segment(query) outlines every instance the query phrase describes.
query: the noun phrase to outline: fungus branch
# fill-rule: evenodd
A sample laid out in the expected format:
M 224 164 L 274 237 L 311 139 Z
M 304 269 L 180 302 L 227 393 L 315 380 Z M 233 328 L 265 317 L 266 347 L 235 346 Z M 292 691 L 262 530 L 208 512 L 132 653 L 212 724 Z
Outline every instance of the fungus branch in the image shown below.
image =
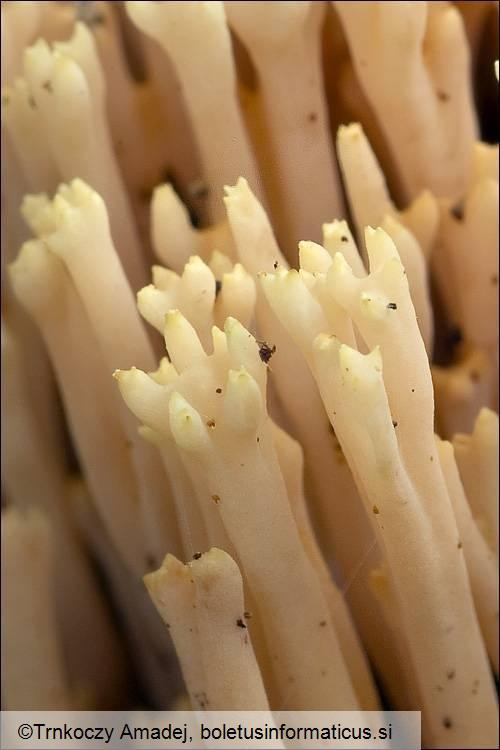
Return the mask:
M 254 185 L 260 185 L 260 180 L 237 101 L 235 71 L 223 2 L 185 2 L 181 3 L 126 2 L 127 11 L 136 25 L 160 44 L 173 63 L 183 92 L 200 152 L 204 170 L 204 176 L 209 192 L 208 198 L 212 222 L 216 222 L 222 218 L 219 196 L 224 184 L 233 181 L 241 173 L 245 173 Z M 215 83 L 214 87 L 206 87 L 207 72 Z M 198 54 L 192 55 L 193 48 L 198 49 Z
M 258 98 L 263 111 L 264 129 L 263 136 L 272 158 L 263 160 L 264 174 L 270 197 L 270 208 L 280 242 L 291 263 L 295 262 L 297 242 L 305 237 L 317 239 L 323 220 L 342 216 L 343 211 L 342 200 L 335 159 L 330 139 L 326 100 L 322 85 L 321 56 L 321 33 L 325 9 L 312 2 L 259 3 L 253 5 L 237 2 L 225 3 L 229 22 L 248 50 L 259 77 Z M 312 187 L 309 193 L 302 190 L 305 183 Z
M 304 709 L 322 706 L 356 706 L 357 702 L 318 579 L 301 543 L 273 446 L 272 435 L 264 406 L 266 370 L 254 338 L 234 319 L 227 319 L 224 333 L 214 328 L 214 354 L 207 358 L 196 334 L 178 312 L 171 312 L 166 319 L 165 335 L 168 351 L 180 377 L 162 388 L 132 388 L 130 377 L 118 379 L 122 395 L 139 418 L 160 434 L 171 432 L 188 471 L 195 479 L 199 503 L 217 514 L 236 553 L 259 613 L 283 707 Z M 307 653 L 301 648 L 305 638 L 308 643 Z M 335 667 L 325 668 L 326 659 Z
M 457 530 L 447 491 L 438 463 L 433 433 L 433 402 L 429 368 L 408 291 L 408 284 L 395 247 L 383 230 L 367 230 L 366 239 L 371 274 L 357 279 L 339 252 L 327 272 L 310 278 L 305 271 L 262 275 L 263 288 L 272 306 L 304 352 L 317 379 L 325 406 L 365 503 L 366 512 L 374 518 L 393 581 L 403 627 L 401 631 L 407 645 L 430 732 L 435 743 L 458 741 L 472 746 L 478 731 L 485 731 L 484 742 L 494 727 L 482 724 L 494 699 L 484 649 L 470 594 L 464 565 L 457 564 Z M 330 323 L 338 305 L 343 308 L 368 347 L 376 347 L 366 356 L 340 342 L 348 329 L 346 320 L 337 319 L 334 329 Z M 441 693 L 436 688 L 455 664 L 460 665 L 461 676 Z M 471 692 L 473 679 L 487 680 L 481 707 Z M 451 707 L 469 704 L 475 715 L 454 714 Z M 301 307 L 303 323 L 299 329 L 292 310 Z M 469 649 L 466 657 L 462 649 L 465 638 Z M 415 609 L 415 600 L 427 603 Z
M 358 79 L 383 131 L 406 187 L 407 199 L 423 188 L 430 189 L 440 197 L 446 196 L 456 200 L 463 194 L 469 178 L 471 150 L 477 135 L 477 129 L 468 70 L 469 54 L 462 21 L 457 9 L 448 4 L 419 3 L 395 5 L 389 2 L 359 3 L 336 1 L 334 6 L 339 15 L 347 38 Z
M 77 709 L 77 703 L 71 692 L 64 666 L 62 644 L 58 634 L 55 610 L 52 530 L 46 516 L 33 509 L 23 514 L 17 510 L 2 511 L 2 579 L 9 584 L 3 586 L 3 612 L 2 645 L 6 656 L 4 668 L 5 709 L 12 710 L 66 711 Z
M 198 553 L 192 561 L 184 565 L 170 555 L 166 557 L 161 568 L 145 577 L 145 583 L 154 602 L 173 638 L 181 663 L 192 706 L 213 711 L 262 711 L 269 710 L 265 689 L 253 649 L 247 624 L 242 577 L 237 565 L 228 554 L 216 547 L 203 554 Z

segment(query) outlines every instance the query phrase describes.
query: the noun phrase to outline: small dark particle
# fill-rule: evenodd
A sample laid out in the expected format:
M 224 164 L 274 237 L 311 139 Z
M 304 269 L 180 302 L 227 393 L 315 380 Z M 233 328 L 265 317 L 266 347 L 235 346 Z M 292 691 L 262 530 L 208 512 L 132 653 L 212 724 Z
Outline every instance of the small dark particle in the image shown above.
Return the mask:
M 343 235 L 342 235 L 340 239 L 341 239 L 341 242 L 347 242 L 349 241 L 347 236 Z
M 249 611 L 245 611 L 243 614 L 244 618 L 247 619 L 247 620 L 252 618 L 252 613 Z
M 447 679 L 451 680 L 452 679 L 455 677 L 455 671 L 454 669 L 447 671 Z
M 464 217 L 464 210 L 463 205 L 462 203 L 458 203 L 450 209 L 450 212 L 453 217 L 459 221 L 462 221 Z
M 219 280 L 215 280 L 215 294 L 216 298 L 217 298 L 222 288 L 222 282 Z
M 52 84 L 50 80 L 48 80 L 42 84 L 42 88 L 46 90 L 47 92 L 52 93 L 53 93 L 53 89 Z
M 393 426 L 395 429 L 398 425 L 398 422 L 396 421 L 392 421 Z
M 221 394 L 222 392 L 222 388 L 217 388 L 216 391 L 217 394 Z
M 192 198 L 199 199 L 208 197 L 209 193 L 209 187 L 203 180 L 199 179 L 191 182 L 188 187 L 188 190 Z
M 192 633 L 193 631 L 193 629 L 191 628 L 189 628 L 189 632 Z
M 268 364 L 271 358 L 276 351 L 276 344 L 271 347 L 265 342 L 259 342 L 259 354 L 260 358 L 263 363 Z
M 453 327 L 450 331 L 448 335 L 448 342 L 451 347 L 455 347 L 463 342 L 463 335 L 461 329 L 457 327 Z
M 444 717 L 443 720 L 443 725 L 446 729 L 450 729 L 452 726 L 452 722 L 450 718 L 448 717 Z
M 241 628 L 246 629 L 247 627 L 243 620 L 244 619 L 238 618 L 236 622 L 237 626 Z
M 165 623 L 166 628 L 169 629 L 170 629 L 170 625 L 169 623 Z
M 380 512 L 377 506 L 375 505 L 374 504 L 372 509 L 374 514 L 377 515 L 380 513 Z
M 323 621 L 320 621 L 319 626 L 321 627 L 325 627 L 327 623 L 325 620 L 321 620 Z
M 414 393 L 415 391 L 414 387 L 413 389 L 412 387 L 411 392 Z
M 397 304 L 392 302 L 391 302 L 387 304 L 387 309 L 397 310 Z
M 491 283 L 494 285 L 498 285 L 498 276 L 497 274 L 493 274 L 491 278 Z
M 156 567 L 156 560 L 154 556 L 150 554 L 146 556 L 146 563 L 147 569 L 152 569 Z
M 473 683 L 472 691 L 471 691 L 473 695 L 476 695 L 478 692 L 479 685 L 479 681 L 477 678 Z
M 462 550 L 463 544 L 460 540 L 457 544 L 457 548 Z
M 217 504 L 220 502 L 220 496 L 216 494 L 214 494 L 211 496 L 213 501 Z
M 430 461 L 433 462 L 434 461 L 434 457 L 432 456 L 430 456 Z
M 472 370 L 469 375 L 470 376 L 470 380 L 475 383 L 479 382 L 480 379 L 480 375 L 478 371 L 474 370 Z
M 194 697 L 198 702 L 202 708 L 206 707 L 209 703 L 207 696 L 205 692 L 202 692 L 194 694 Z
M 308 117 L 308 120 L 311 122 L 316 122 L 317 120 L 317 115 L 315 112 L 311 112 Z
M 323 677 L 325 677 L 327 673 L 327 671 L 325 670 L 321 670 L 320 675 Z
M 91 18 L 89 18 L 86 22 L 88 26 L 93 27 L 98 26 L 102 26 L 106 24 L 106 20 L 104 15 L 99 13 L 94 13 Z
M 257 437 L 256 440 L 257 443 L 261 442 L 260 441 L 260 437 Z
M 450 98 L 449 94 L 440 90 L 438 91 L 437 92 L 437 96 L 440 101 L 444 102 L 448 102 Z
M 443 687 L 441 685 L 437 685 L 436 688 L 439 692 L 443 692 Z
M 80 2 L 75 3 L 77 12 L 77 19 L 90 27 L 105 24 L 105 15 L 95 10 L 94 3 Z
M 36 109 L 37 107 L 35 100 L 31 95 L 28 99 L 28 103 L 29 105 L 32 109 Z
M 206 423 L 207 427 L 211 428 L 209 429 L 213 429 L 216 427 L 216 423 L 215 420 L 211 419 L 208 419 Z
M 203 554 L 198 552 L 193 554 L 193 559 L 196 560 L 200 559 L 202 555 Z
M 278 265 L 278 261 L 276 261 L 273 263 L 273 267 L 276 271 L 277 270 L 279 263 Z

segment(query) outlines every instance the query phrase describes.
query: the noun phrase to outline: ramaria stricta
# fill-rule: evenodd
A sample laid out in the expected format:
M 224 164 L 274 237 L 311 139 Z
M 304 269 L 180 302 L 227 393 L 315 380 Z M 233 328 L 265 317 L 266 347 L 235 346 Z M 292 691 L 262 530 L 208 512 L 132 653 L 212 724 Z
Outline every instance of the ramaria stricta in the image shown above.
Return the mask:
M 425 748 L 497 746 L 495 677 L 498 673 L 498 327 L 498 181 L 497 2 L 220 2 L 2 2 L 3 300 L 3 609 L 4 709 L 125 709 L 140 704 L 154 708 L 331 710 L 392 708 L 421 710 Z

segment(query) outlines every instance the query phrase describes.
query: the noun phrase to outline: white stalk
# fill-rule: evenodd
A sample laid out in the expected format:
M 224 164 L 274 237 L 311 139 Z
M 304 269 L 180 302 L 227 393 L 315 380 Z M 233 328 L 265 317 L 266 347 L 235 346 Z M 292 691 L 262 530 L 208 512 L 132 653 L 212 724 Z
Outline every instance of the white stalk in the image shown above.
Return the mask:
M 476 611 L 484 640 L 493 670 L 498 675 L 499 666 L 498 661 L 498 601 L 499 597 L 497 579 L 498 562 L 493 551 L 489 547 L 473 519 L 456 464 L 452 444 L 437 438 L 440 461 L 457 522 L 460 537 L 456 547 L 463 550 Z
M 5 657 L 4 670 L 4 709 L 9 710 L 67 711 L 77 709 L 77 704 L 71 693 L 65 667 L 62 646 L 56 621 L 54 591 L 54 566 L 52 530 L 46 517 L 38 511 L 32 510 L 24 514 L 11 509 L 2 513 L 2 561 L 3 595 L 2 610 L 3 614 L 2 645 Z
M 83 24 L 77 24 L 72 39 L 66 43 L 59 43 L 52 52 L 42 39 L 26 50 L 24 58 L 24 75 L 43 124 L 45 138 L 62 179 L 68 181 L 77 177 L 85 180 L 104 196 L 110 214 L 113 237 L 130 280 L 137 287 L 145 281 L 145 267 L 139 240 L 128 198 L 113 150 L 105 113 L 105 82 L 91 34 Z M 48 184 L 45 189 L 52 189 Z
M 458 10 L 447 4 L 420 3 L 395 5 L 389 2 L 359 3 L 336 1 L 334 6 L 339 15 L 349 46 L 358 79 L 383 131 L 404 182 L 408 199 L 426 187 L 441 197 L 448 196 L 456 200 L 463 194 L 469 178 L 471 149 L 477 133 L 477 127 L 468 72 L 469 54 L 462 21 Z
M 499 517 L 498 496 L 499 492 L 498 457 L 499 436 L 498 415 L 488 409 L 482 408 L 476 419 L 472 434 L 455 434 L 453 438 L 453 446 L 460 476 L 474 519 L 484 536 L 491 550 L 498 556 L 498 539 Z
M 225 2 L 226 10 L 230 24 L 243 42 L 251 57 L 259 78 L 258 94 L 263 113 L 266 146 L 272 156 L 262 165 L 269 189 L 271 212 L 281 244 L 292 265 L 296 256 L 296 247 L 299 239 L 319 240 L 321 223 L 343 216 L 343 203 L 330 136 L 328 114 L 323 86 L 321 64 L 321 34 L 324 17 L 324 8 L 312 2 L 260 2 L 253 5 L 237 2 Z M 303 190 L 304 184 L 312 186 L 310 192 Z
M 494 690 L 485 651 L 475 614 L 463 558 L 457 547 L 457 534 L 452 550 L 444 543 L 440 532 L 434 529 L 428 510 L 421 502 L 400 455 L 382 375 L 382 360 L 378 349 L 365 356 L 339 343 L 335 337 L 323 335 L 315 340 L 317 378 L 330 419 L 355 468 L 355 476 L 362 487 L 367 513 L 374 515 L 394 583 L 403 624 L 403 631 L 416 675 L 423 715 L 424 738 L 435 747 L 446 747 L 456 744 L 474 748 L 478 742 L 487 745 L 493 742 L 496 731 Z
M 134 22 L 141 30 L 150 35 L 160 44 L 173 63 L 187 105 L 204 169 L 204 175 L 209 192 L 208 202 L 212 223 L 222 219 L 220 197 L 224 185 L 235 180 L 241 174 L 245 174 L 255 188 L 259 190 L 260 180 L 236 97 L 236 80 L 229 33 L 222 2 L 185 2 L 181 3 L 127 2 L 127 11 Z M 206 87 L 206 78 L 208 70 L 215 87 Z M 197 55 L 192 54 L 193 47 L 197 49 Z
M 194 560 L 184 565 L 169 555 L 159 570 L 145 577 L 145 582 L 151 597 L 170 631 L 177 649 L 191 701 L 194 707 L 214 711 L 262 711 L 269 710 L 266 694 L 246 624 L 242 577 L 237 565 L 228 554 L 219 549 L 213 548 L 204 554 L 196 555 Z

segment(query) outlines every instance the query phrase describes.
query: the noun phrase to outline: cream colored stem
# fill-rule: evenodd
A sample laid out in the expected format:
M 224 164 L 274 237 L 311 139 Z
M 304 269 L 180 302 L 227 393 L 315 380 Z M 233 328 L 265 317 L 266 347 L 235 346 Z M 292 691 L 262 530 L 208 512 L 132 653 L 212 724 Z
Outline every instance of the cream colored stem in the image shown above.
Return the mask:
M 464 561 L 455 543 L 453 551 L 443 544 L 411 483 L 400 457 L 381 373 L 381 359 L 377 349 L 366 357 L 338 343 L 334 338 L 320 335 L 315 342 L 316 365 L 323 398 L 331 421 L 355 468 L 355 474 L 366 503 L 366 510 L 375 517 L 393 579 L 401 613 L 405 637 L 417 679 L 423 713 L 424 738 L 433 747 L 447 747 L 456 743 L 466 747 L 489 746 L 495 742 L 496 729 L 494 688 L 468 584 Z
M 343 218 L 344 210 L 329 130 L 328 116 L 323 86 L 321 64 L 321 30 L 324 9 L 314 3 L 289 4 L 264 2 L 252 6 L 237 2 L 226 4 L 229 19 L 249 51 L 259 76 L 259 91 L 266 130 L 265 135 L 270 156 L 263 165 L 264 174 L 268 173 L 271 211 L 281 245 L 292 265 L 296 264 L 297 244 L 302 238 L 319 241 L 322 223 L 337 218 Z M 311 192 L 304 191 L 305 182 L 311 186 Z
M 98 346 L 90 328 L 85 312 L 76 292 L 60 261 L 49 253 L 41 242 L 35 241 L 25 245 L 19 258 L 11 267 L 11 277 L 16 294 L 31 313 L 37 318 L 59 381 L 70 424 L 91 490 L 98 503 L 100 513 L 116 546 L 132 569 L 141 574 L 144 567 L 144 554 L 141 541 L 137 533 L 139 518 L 134 478 L 131 472 L 125 438 L 111 407 L 114 395 L 111 380 L 106 378 L 101 362 L 95 355 Z M 33 291 L 42 282 L 48 291 L 45 306 Z M 96 432 L 94 415 L 96 407 L 103 419 Z M 74 331 L 80 332 L 77 339 Z
M 334 5 L 346 34 L 357 76 L 383 130 L 404 181 L 408 198 L 414 196 L 419 189 L 428 188 L 441 197 L 461 198 L 469 177 L 471 148 L 478 132 L 468 71 L 469 53 L 460 14 L 451 5 L 432 3 L 396 4 L 390 2 L 358 3 L 336 1 Z
M 313 568 L 304 552 L 293 520 L 287 506 L 286 492 L 279 478 L 279 469 L 270 472 L 259 451 L 272 451 L 272 444 L 261 448 L 249 446 L 245 456 L 245 467 L 222 464 L 215 457 L 206 477 L 208 503 L 211 496 L 219 497 L 218 508 L 227 533 L 236 550 L 262 618 L 269 650 L 280 690 L 283 710 L 326 710 L 333 707 L 348 709 L 358 705 L 330 620 L 327 606 Z M 235 485 L 240 488 L 237 497 L 234 492 Z
M 57 616 L 67 660 L 68 671 L 74 685 L 83 690 L 94 707 L 119 707 L 126 677 L 124 658 L 109 610 L 90 567 L 84 546 L 75 526 L 69 506 L 60 455 L 54 451 L 31 407 L 29 395 L 23 387 L 26 373 L 20 360 L 18 342 L 10 329 L 2 327 L 2 355 L 5 366 L 3 371 L 4 425 L 9 425 L 9 440 L 4 444 L 3 459 L 3 482 L 9 499 L 20 509 L 25 510 L 36 502 L 49 517 L 57 544 L 55 562 Z
M 279 463 L 286 484 L 288 496 L 301 541 L 321 583 L 325 598 L 328 604 L 331 619 L 338 635 L 342 651 L 362 710 L 378 710 L 380 705 L 368 662 L 354 625 L 346 602 L 333 579 L 318 545 L 310 520 L 303 488 L 303 457 L 301 447 L 286 433 L 273 424 L 273 435 Z
M 235 73 L 229 31 L 227 27 L 223 4 L 219 2 L 204 3 L 200 2 L 166 3 L 160 5 L 150 2 L 127 2 L 127 10 L 134 22 L 144 31 L 152 36 L 161 44 L 173 63 L 180 81 L 201 156 L 206 183 L 210 193 L 208 202 L 212 221 L 216 222 L 222 219 L 220 198 L 224 185 L 232 182 L 244 173 L 258 192 L 261 183 L 237 101 Z M 216 87 L 206 86 L 206 78 L 208 71 L 212 81 L 216 81 Z M 191 54 L 194 46 L 198 50 L 196 55 Z
M 156 606 L 172 633 L 179 655 L 193 706 L 212 711 L 250 710 L 255 711 L 269 710 L 266 694 L 246 625 L 242 578 L 238 567 L 228 554 L 215 547 L 208 552 L 184 566 L 168 555 L 161 569 L 145 578 L 145 583 Z M 195 633 L 194 637 L 189 634 L 189 630 Z M 200 659 L 197 663 L 195 653 Z
M 51 153 L 63 180 L 71 180 L 77 177 L 85 180 L 105 197 L 111 219 L 113 237 L 131 281 L 135 286 L 142 286 L 146 280 L 146 270 L 139 239 L 129 201 L 113 150 L 108 124 L 105 116 L 103 78 L 92 37 L 84 25 L 78 24 L 72 41 L 59 45 L 57 52 L 51 52 L 46 44 L 40 41 L 25 53 L 25 75 L 39 112 Z
M 45 516 L 33 510 L 24 515 L 12 509 L 2 513 L 2 572 L 3 584 L 2 611 L 3 615 L 2 644 L 5 657 L 3 678 L 4 682 L 3 707 L 8 710 L 68 711 L 76 708 L 69 686 L 65 668 L 62 646 L 55 617 L 53 540 L 49 523 Z
M 472 435 L 456 434 L 453 439 L 453 446 L 461 480 L 475 520 L 490 548 L 495 554 L 498 560 L 499 506 L 498 502 L 499 488 L 498 459 L 499 443 L 499 426 L 498 415 L 488 409 L 481 409 L 475 421 Z
M 228 221 L 224 219 L 218 223 L 204 229 L 196 229 L 191 225 L 191 221 L 186 207 L 181 201 L 170 184 L 162 184 L 154 190 L 151 205 L 151 229 L 152 243 L 155 254 L 164 265 L 180 274 L 191 256 L 196 254 L 203 258 L 207 262 L 215 249 L 232 259 L 237 257 Z
M 489 548 L 473 519 L 455 461 L 451 443 L 437 439 L 440 460 L 448 490 L 457 522 L 460 538 L 457 547 L 463 549 L 478 619 L 493 670 L 498 676 L 498 605 L 497 564 L 494 553 Z
M 81 299 L 104 362 L 110 376 L 117 367 L 137 362 L 151 371 L 155 369 L 155 357 L 136 308 L 134 297 L 113 244 L 105 205 L 101 198 L 83 182 L 76 180 L 69 186 L 62 186 L 52 204 L 45 199 L 27 197 L 23 209 L 33 229 L 43 238 L 50 250 L 62 259 Z M 138 433 L 136 423 L 115 393 L 109 396 L 108 411 L 117 411 L 119 422 L 128 442 L 123 448 L 129 451 L 140 501 L 142 518 L 156 561 L 160 561 L 166 548 L 178 551 L 178 540 L 175 516 L 169 484 L 159 457 L 153 447 L 145 443 Z M 92 242 L 86 241 L 89 233 L 94 237 Z M 101 300 L 101 304 L 95 305 L 96 296 Z

